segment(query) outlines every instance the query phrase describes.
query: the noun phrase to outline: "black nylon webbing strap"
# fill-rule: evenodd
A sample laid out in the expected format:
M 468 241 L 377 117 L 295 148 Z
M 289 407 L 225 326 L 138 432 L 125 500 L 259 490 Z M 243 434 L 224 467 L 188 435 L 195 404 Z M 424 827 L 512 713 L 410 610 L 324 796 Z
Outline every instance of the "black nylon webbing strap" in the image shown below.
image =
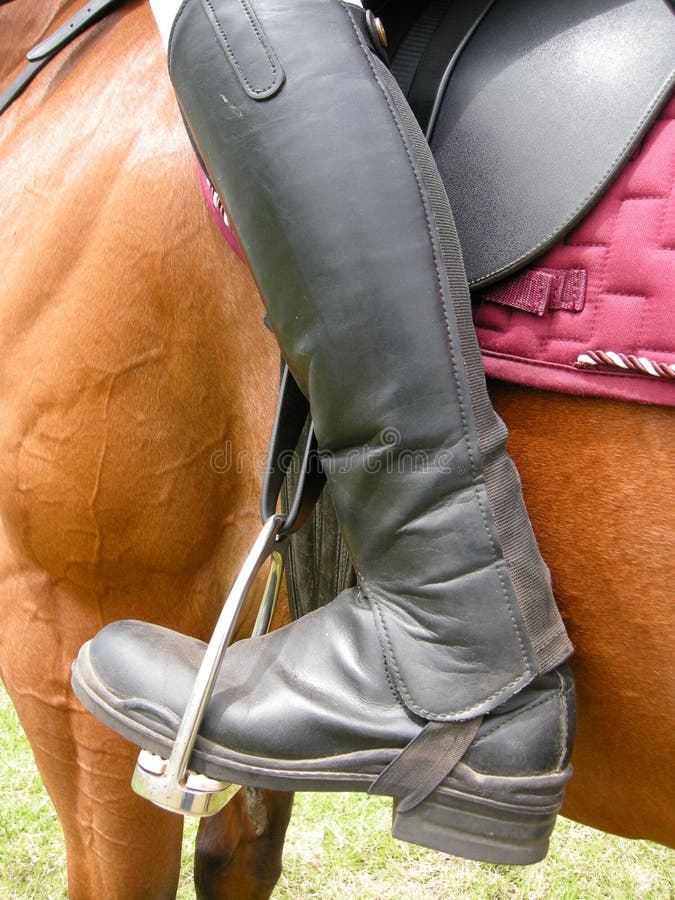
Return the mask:
M 4 112 L 52 58 L 72 40 L 101 18 L 109 11 L 125 0 L 92 0 L 54 33 L 34 47 L 25 55 L 29 63 L 3 93 L 0 97 L 0 115 Z
M 407 94 L 407 99 L 423 131 L 427 133 L 432 120 L 432 115 L 438 98 L 444 89 L 452 70 L 464 47 L 482 18 L 493 4 L 494 0 L 464 0 L 460 3 L 450 2 L 445 4 L 444 14 L 438 23 L 428 43 Z
M 414 808 L 433 792 L 460 760 L 473 741 L 482 721 L 481 717 L 461 722 L 429 722 L 425 727 L 383 771 L 367 793 L 394 797 L 399 799 L 398 812 L 406 812 Z
M 431 41 L 436 30 L 452 4 L 453 0 L 432 0 L 420 14 L 416 20 L 407 30 L 403 38 L 392 56 L 391 65 L 391 71 L 404 94 L 407 96 Z
M 392 57 L 391 70 L 414 112 L 422 130 L 426 132 L 430 124 L 437 101 L 462 50 L 483 17 L 495 0 L 463 0 L 459 3 L 454 0 L 432 0 L 420 14 L 404 36 Z

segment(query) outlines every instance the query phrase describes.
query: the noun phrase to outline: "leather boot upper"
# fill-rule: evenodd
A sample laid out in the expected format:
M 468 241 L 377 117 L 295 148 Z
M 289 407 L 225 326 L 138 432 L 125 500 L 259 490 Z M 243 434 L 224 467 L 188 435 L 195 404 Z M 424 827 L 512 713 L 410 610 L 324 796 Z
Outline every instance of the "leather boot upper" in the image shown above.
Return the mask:
M 294 376 L 310 400 L 314 424 L 341 527 L 358 575 L 361 592 L 372 607 L 389 680 L 410 712 L 427 719 L 464 718 L 491 710 L 571 652 L 524 507 L 517 475 L 504 449 L 506 431 L 489 404 L 471 323 L 468 290 L 449 208 L 430 154 L 393 80 L 362 34 L 359 12 L 331 0 L 300 0 L 291 6 L 278 0 L 259 0 L 253 33 L 233 5 L 220 0 L 209 5 L 187 4 L 177 18 L 170 47 L 170 72 L 186 118 L 213 181 L 226 202 L 262 292 L 272 325 Z

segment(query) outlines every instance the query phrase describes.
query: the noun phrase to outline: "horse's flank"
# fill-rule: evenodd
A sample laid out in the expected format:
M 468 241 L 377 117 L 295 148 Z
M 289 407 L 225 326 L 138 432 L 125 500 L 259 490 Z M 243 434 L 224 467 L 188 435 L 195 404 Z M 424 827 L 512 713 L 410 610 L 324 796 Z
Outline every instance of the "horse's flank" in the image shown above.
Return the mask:
M 667 725 L 675 714 L 675 678 L 669 661 L 673 658 L 674 612 L 671 593 L 675 505 L 666 485 L 672 468 L 668 438 L 672 431 L 673 417 L 671 409 L 588 398 L 577 398 L 494 383 L 491 392 L 496 405 L 510 427 L 510 448 L 519 467 L 529 511 L 544 557 L 551 568 L 555 593 L 577 652 L 573 660 L 577 684 L 580 721 L 573 759 L 575 773 L 568 786 L 562 814 L 594 827 L 633 838 L 649 838 L 675 847 L 675 823 L 672 806 L 675 753 L 671 731 Z
M 48 66 L 0 120 L 3 231 L 0 298 L 2 435 L 0 439 L 1 585 L 0 661 L 2 676 L 31 741 L 42 776 L 58 809 L 68 844 L 71 896 L 170 896 L 178 872 L 181 821 L 133 797 L 128 786 L 134 751 L 80 709 L 69 689 L 69 668 L 80 644 L 111 619 L 138 617 L 207 638 L 226 590 L 259 525 L 258 501 L 265 447 L 279 374 L 274 341 L 262 324 L 262 308 L 247 268 L 223 245 L 201 202 L 195 165 L 165 75 L 164 58 L 147 4 L 126 4 L 71 45 Z M 1 60 L 12 59 L 2 87 L 18 72 L 24 51 L 75 12 L 79 4 L 20 1 L 0 9 Z M 239 828 L 235 844 L 247 838 Z
M 277 381 L 272 340 L 262 326 L 262 311 L 247 270 L 224 253 L 198 199 L 196 170 L 163 75 L 162 59 L 145 6 L 132 4 L 96 27 L 48 68 L 3 120 L 3 207 L 8 225 L 3 264 L 5 296 L 1 310 L 3 339 L 3 506 L 15 547 L 69 590 L 105 595 L 132 577 L 179 579 L 197 574 L 220 543 L 223 521 L 257 519 L 255 488 L 211 464 L 211 458 L 234 442 L 234 459 L 252 472 L 256 450 L 262 450 Z M 145 534 L 148 508 L 156 519 L 156 538 Z

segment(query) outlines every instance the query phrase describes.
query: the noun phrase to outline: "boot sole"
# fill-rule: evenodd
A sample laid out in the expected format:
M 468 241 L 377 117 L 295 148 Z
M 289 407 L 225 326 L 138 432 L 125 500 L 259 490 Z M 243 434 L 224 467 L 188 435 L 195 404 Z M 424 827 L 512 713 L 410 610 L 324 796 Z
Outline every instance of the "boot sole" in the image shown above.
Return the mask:
M 493 864 L 516 865 L 536 863 L 546 856 L 550 837 L 562 802 L 564 786 L 571 774 L 571 769 L 543 775 L 514 777 L 492 776 L 475 772 L 464 763 L 459 763 L 444 783 L 422 802 L 407 812 L 398 812 L 398 800 L 393 801 L 392 835 L 398 839 L 452 855 Z M 382 770 L 398 755 L 400 748 L 377 751 L 362 751 L 330 758 L 305 760 L 275 760 L 228 751 L 199 736 L 191 761 L 191 769 L 219 780 L 264 789 L 287 791 L 322 791 L 367 792 Z M 167 758 L 171 751 L 175 728 L 143 715 L 134 701 L 121 701 L 98 678 L 89 663 L 86 645 L 73 665 L 72 686 L 84 707 L 103 723 L 139 747 Z
M 398 803 L 394 799 L 392 833 L 395 838 L 449 854 L 482 862 L 504 865 L 526 865 L 541 861 L 547 854 L 551 835 L 562 800 L 549 806 L 536 809 L 510 803 L 492 801 L 447 791 L 442 788 L 437 790 L 410 812 L 398 813 Z

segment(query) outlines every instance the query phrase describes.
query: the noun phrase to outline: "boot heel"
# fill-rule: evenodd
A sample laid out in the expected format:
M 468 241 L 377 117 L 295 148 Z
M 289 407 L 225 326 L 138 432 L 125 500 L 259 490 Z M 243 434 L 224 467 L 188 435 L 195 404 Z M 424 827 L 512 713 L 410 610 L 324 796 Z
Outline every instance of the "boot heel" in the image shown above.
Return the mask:
M 545 857 L 562 798 L 535 808 L 469 796 L 441 789 L 436 791 L 412 810 L 405 812 L 398 812 L 398 801 L 394 800 L 392 834 L 395 838 L 453 855 L 495 864 L 520 865 L 538 862 Z

